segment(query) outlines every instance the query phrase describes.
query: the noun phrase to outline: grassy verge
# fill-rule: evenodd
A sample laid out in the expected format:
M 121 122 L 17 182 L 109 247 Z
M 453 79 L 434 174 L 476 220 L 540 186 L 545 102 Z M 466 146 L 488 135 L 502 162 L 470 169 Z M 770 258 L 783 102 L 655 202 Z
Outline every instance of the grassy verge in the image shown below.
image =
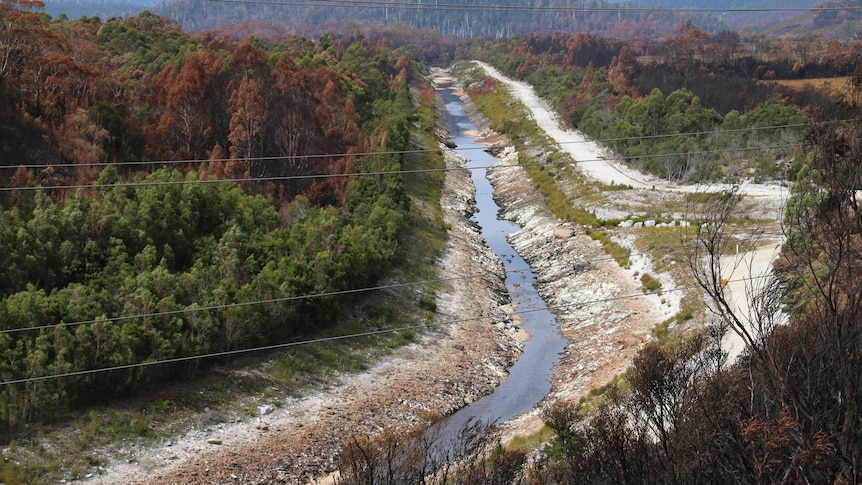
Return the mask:
M 325 387 L 349 374 L 366 368 L 398 347 L 416 341 L 420 330 L 394 330 L 382 334 L 293 347 L 284 350 L 249 355 L 215 367 L 205 377 L 160 389 L 148 395 L 117 401 L 110 406 L 70 410 L 63 419 L 49 424 L 28 427 L 8 442 L 0 460 L 0 482 L 7 485 L 28 484 L 51 484 L 99 475 L 111 460 L 135 461 L 137 450 L 164 443 L 191 426 L 202 428 L 249 418 L 258 413 L 258 405 L 278 406 L 309 389 Z M 446 248 L 446 231 L 439 202 L 444 172 L 407 174 L 404 180 L 411 198 L 410 221 L 402 239 L 397 265 L 385 279 L 389 282 L 436 280 L 436 262 Z M 435 296 L 440 284 L 433 283 L 364 294 L 339 320 L 339 325 L 312 337 L 325 338 L 410 326 L 420 326 L 434 319 Z M 435 148 L 433 91 L 417 88 L 414 93 L 420 108 L 414 123 L 413 144 L 419 148 Z M 408 155 L 403 164 L 405 169 L 443 168 L 441 154 L 429 152 Z
M 687 228 L 675 227 L 652 227 L 636 231 L 634 245 L 637 251 L 643 254 L 649 254 L 652 262 L 652 270 L 656 273 L 668 273 L 673 277 L 677 287 L 676 291 L 681 292 L 680 301 L 680 310 L 673 317 L 657 326 L 653 333 L 660 341 L 670 336 L 670 329 L 675 326 L 686 324 L 700 324 L 706 321 L 706 305 L 701 296 L 701 292 L 691 271 L 685 249 L 686 245 L 695 244 L 688 237 Z M 644 287 L 651 286 L 655 288 L 658 282 L 651 276 L 645 273 L 641 276 Z
M 528 452 L 541 446 L 551 440 L 554 436 L 554 432 L 548 426 L 544 425 L 536 432 L 526 436 L 516 436 L 513 440 L 506 444 L 506 449 L 511 451 L 516 450 Z

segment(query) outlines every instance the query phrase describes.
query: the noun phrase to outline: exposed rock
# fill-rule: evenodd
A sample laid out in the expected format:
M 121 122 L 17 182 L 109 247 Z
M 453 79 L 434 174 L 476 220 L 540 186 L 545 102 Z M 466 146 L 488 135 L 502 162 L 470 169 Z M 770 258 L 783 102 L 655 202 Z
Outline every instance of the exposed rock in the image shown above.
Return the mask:
M 495 157 L 498 157 L 503 152 L 505 147 L 499 142 L 487 147 L 486 147 L 484 151 L 490 154 Z M 491 135 L 488 132 L 483 133 L 485 139 L 486 138 Z
M 264 404 L 266 405 L 261 405 L 257 407 L 257 414 L 261 416 L 267 415 L 271 413 L 275 410 L 275 407 L 269 404 Z
M 557 226 L 554 230 L 554 239 L 567 239 L 573 236 L 575 232 L 574 228 L 565 226 Z

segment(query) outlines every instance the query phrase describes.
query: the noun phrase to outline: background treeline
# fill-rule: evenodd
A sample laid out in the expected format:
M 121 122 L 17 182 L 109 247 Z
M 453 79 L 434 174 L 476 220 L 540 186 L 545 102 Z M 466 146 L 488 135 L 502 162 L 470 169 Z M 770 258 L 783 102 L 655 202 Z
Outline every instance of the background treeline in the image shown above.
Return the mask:
M 402 24 L 414 29 L 428 29 L 459 38 L 475 38 L 480 37 L 499 38 L 531 32 L 591 32 L 624 37 L 651 36 L 671 31 L 676 25 L 690 18 L 702 25 L 724 26 L 715 14 L 679 13 L 657 10 L 627 10 L 627 3 L 614 3 L 603 0 L 561 0 L 518 2 L 507 0 L 492 2 L 472 2 L 457 0 L 438 5 L 408 1 L 374 5 L 351 4 L 319 6 L 312 4 L 274 4 L 213 3 L 202 0 L 170 0 L 155 8 L 155 12 L 177 21 L 188 31 L 201 31 L 225 25 L 249 22 L 273 22 L 292 32 L 312 36 L 341 29 L 353 23 L 373 23 L 380 26 Z
M 651 38 L 672 32 L 678 24 L 690 20 L 712 33 L 727 29 L 756 31 L 774 36 L 791 35 L 817 35 L 837 39 L 853 39 L 858 31 L 862 16 L 854 8 L 856 0 L 796 1 L 791 7 L 814 10 L 792 10 L 774 0 L 727 0 L 686 2 L 682 0 L 659 2 L 652 0 L 610 1 L 561 0 L 557 1 L 518 3 L 504 1 L 483 3 L 453 1 L 442 5 L 404 1 L 378 5 L 351 4 L 319 6 L 312 4 L 214 4 L 196 0 L 54 0 L 45 5 L 45 11 L 55 17 L 64 15 L 70 18 L 97 16 L 104 20 L 114 16 L 132 16 L 148 8 L 159 14 L 177 21 L 189 32 L 217 29 L 239 39 L 251 35 L 247 29 L 259 29 L 255 34 L 302 35 L 314 37 L 359 23 L 375 23 L 378 27 L 399 25 L 415 29 L 428 29 L 463 38 L 476 36 L 501 37 L 534 32 L 587 32 L 617 38 L 641 37 Z M 712 9 L 712 12 L 674 11 L 678 9 Z
M 531 35 L 496 41 L 476 41 L 461 46 L 457 57 L 482 59 L 493 64 L 509 75 L 530 83 L 538 93 L 557 107 L 563 120 L 596 139 L 609 140 L 605 143 L 634 167 L 668 179 L 695 182 L 748 178 L 761 179 L 793 177 L 800 167 L 796 160 L 798 145 L 808 130 L 804 127 L 769 129 L 765 127 L 802 124 L 807 119 L 819 120 L 852 119 L 854 99 L 809 84 L 796 87 L 778 83 L 783 79 L 808 79 L 819 76 L 852 76 L 860 54 L 857 43 L 821 42 L 810 38 L 796 43 L 742 38 L 738 33 L 725 31 L 711 36 L 688 22 L 660 41 L 617 41 L 586 34 Z M 841 92 L 846 86 L 846 79 L 833 87 Z
M 325 177 L 348 173 L 398 171 L 415 111 L 407 85 L 412 73 L 412 60 L 404 54 L 357 39 L 349 44 L 327 36 L 316 42 L 297 37 L 266 47 L 252 39 L 237 43 L 214 37 L 192 38 L 164 19 L 149 14 L 102 23 L 95 19 L 55 20 L 0 5 L 0 34 L 7 40 L 2 51 L 2 169 L 6 171 L 0 218 L 0 381 L 26 381 L 0 387 L 0 429 L 54 415 L 70 406 L 125 394 L 198 372 L 207 362 L 196 360 L 169 365 L 128 368 L 61 379 L 27 380 L 39 377 L 199 355 L 285 341 L 308 335 L 331 324 L 348 297 L 300 298 L 307 295 L 371 286 L 391 265 L 409 204 L 400 175 Z M 180 163 L 138 163 L 138 160 L 184 160 Z
M 825 7 L 809 11 L 787 11 L 788 6 L 769 0 L 755 1 L 721 0 L 710 2 L 707 6 L 713 12 L 677 11 L 673 9 L 699 9 L 704 2 L 683 2 L 579 0 L 468 2 L 456 0 L 440 4 L 398 1 L 377 5 L 352 4 L 328 5 L 273 3 L 268 4 L 208 3 L 203 0 L 169 0 L 155 7 L 157 13 L 178 21 L 188 31 L 201 31 L 228 25 L 256 24 L 260 27 L 311 36 L 339 30 L 353 23 L 373 23 L 379 26 L 405 25 L 415 29 L 428 29 L 459 38 L 502 38 L 520 34 L 562 32 L 586 32 L 616 38 L 656 38 L 674 31 L 678 24 L 690 21 L 713 33 L 728 29 L 747 30 L 754 26 L 772 30 L 771 35 L 803 34 L 823 34 L 828 38 L 853 39 L 859 30 L 860 16 L 853 0 L 832 0 L 825 2 L 810 0 L 794 2 L 796 8 Z M 62 7 L 52 6 L 52 12 L 62 12 Z M 741 8 L 749 11 L 732 11 Z

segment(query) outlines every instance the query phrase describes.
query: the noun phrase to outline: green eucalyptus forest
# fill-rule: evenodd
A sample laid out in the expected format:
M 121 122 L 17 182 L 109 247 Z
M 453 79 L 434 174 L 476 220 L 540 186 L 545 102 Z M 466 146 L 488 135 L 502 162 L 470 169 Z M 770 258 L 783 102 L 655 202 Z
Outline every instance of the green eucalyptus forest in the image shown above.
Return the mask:
M 399 25 L 345 26 L 341 34 L 257 36 L 232 34 L 255 28 L 248 24 L 189 34 L 173 21 L 147 11 L 124 19 L 49 17 L 38 0 L 6 0 L 0 8 L 0 329 L 0 436 L 59 419 L 75 410 L 203 376 L 217 359 L 196 358 L 213 353 L 226 362 L 234 351 L 312 338 L 331 328 L 361 298 L 349 290 L 373 287 L 395 267 L 411 264 L 397 258 L 411 215 L 411 197 L 401 171 L 417 135 L 434 138 L 434 122 L 418 110 L 433 104 L 434 92 L 423 77 L 429 66 L 449 66 L 454 60 L 479 59 L 530 85 L 556 108 L 563 122 L 608 145 L 626 164 L 663 178 L 686 183 L 761 181 L 793 184 L 783 221 L 787 243 L 763 307 L 787 311 L 791 323 L 761 332 L 736 366 L 725 363 L 709 328 L 646 345 L 628 371 L 596 401 L 550 405 L 542 416 L 553 435 L 529 464 L 526 452 L 490 446 L 451 483 L 693 483 L 809 483 L 859 483 L 862 452 L 860 291 L 859 186 L 862 139 L 856 119 L 862 84 L 859 42 L 808 38 L 787 40 L 701 30 L 688 21 L 668 35 L 622 41 L 582 32 L 468 38 L 462 25 L 454 36 Z M 428 465 L 393 450 L 416 450 L 397 434 L 387 434 L 378 440 L 354 441 L 343 450 L 344 483 L 399 483 L 394 477 L 425 477 Z M 721 252 L 736 194 L 704 200 L 712 218 L 697 227 L 697 244 Z M 499 83 L 483 77 L 468 89 L 472 97 L 494 96 Z M 722 297 L 703 268 L 691 265 L 708 298 Z M 505 119 L 493 127 L 517 140 L 524 120 Z M 840 95 L 813 83 L 818 78 L 844 79 Z M 27 482 L 10 464 L 1 480 Z M 726 325 L 740 325 L 727 312 L 716 317 Z M 373 473 L 390 470 L 389 482 Z M 585 225 L 605 224 L 593 216 Z
M 0 375 L 3 381 L 23 380 L 0 389 L 0 428 L 46 419 L 72 406 L 121 396 L 177 378 L 198 375 L 207 363 L 197 360 L 41 380 L 26 379 L 229 351 L 296 339 L 331 325 L 349 297 L 297 298 L 373 285 L 392 263 L 409 203 L 399 174 L 313 178 L 308 176 L 397 171 L 409 137 L 410 120 L 415 111 L 407 84 L 413 74 L 408 58 L 398 51 L 365 47 L 359 43 L 290 39 L 266 48 L 252 38 L 239 43 L 193 38 L 163 19 L 149 14 L 105 23 L 92 19 L 55 21 L 4 5 L 2 15 L 14 23 L 3 34 L 16 39 L 15 49 L 4 49 L 3 103 L 5 168 L 16 189 L 4 191 L 0 227 L 3 272 L 0 276 Z M 176 164 L 141 160 L 190 160 Z

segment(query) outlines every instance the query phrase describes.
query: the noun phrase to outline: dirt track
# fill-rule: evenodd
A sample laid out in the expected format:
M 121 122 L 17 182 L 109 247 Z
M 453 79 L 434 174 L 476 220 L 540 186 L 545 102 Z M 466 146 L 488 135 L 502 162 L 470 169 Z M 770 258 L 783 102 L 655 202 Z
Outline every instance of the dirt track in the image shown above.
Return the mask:
M 544 100 L 538 97 L 528 84 L 505 77 L 498 70 L 483 62 L 473 61 L 490 76 L 495 78 L 507 86 L 510 91 L 530 112 L 533 119 L 540 128 L 577 162 L 578 168 L 590 179 L 607 185 L 622 184 L 637 190 L 680 193 L 707 192 L 718 192 L 727 190 L 734 186 L 728 184 L 694 185 L 678 184 L 633 170 L 616 160 L 614 154 L 599 143 L 589 139 L 580 131 L 563 129 L 557 115 Z M 759 211 L 765 218 L 780 219 L 781 210 L 789 195 L 788 187 L 776 184 L 766 184 L 744 183 L 740 187 L 740 193 L 745 194 L 750 202 L 755 201 Z

